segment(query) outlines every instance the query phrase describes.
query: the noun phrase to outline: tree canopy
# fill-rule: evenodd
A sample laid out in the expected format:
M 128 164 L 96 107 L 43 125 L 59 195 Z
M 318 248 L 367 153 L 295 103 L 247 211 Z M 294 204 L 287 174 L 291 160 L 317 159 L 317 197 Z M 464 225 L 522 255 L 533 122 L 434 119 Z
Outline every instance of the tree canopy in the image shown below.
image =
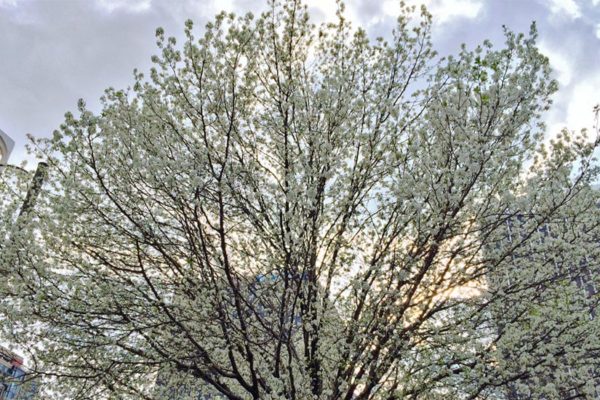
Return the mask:
M 598 297 L 598 193 L 590 188 L 599 173 L 592 154 L 598 142 L 567 130 L 548 142 L 541 119 L 557 89 L 546 58 L 537 50 L 535 25 L 527 35 L 505 31 L 505 44 L 498 49 L 486 41 L 471 51 L 463 46 L 455 56 L 440 59 L 431 43 L 432 16 L 405 5 L 388 40 L 372 38 L 345 20 L 341 4 L 336 21 L 316 26 L 310 22 L 306 6 L 295 0 L 282 0 L 258 17 L 220 13 L 197 38 L 191 21 L 186 22 L 183 45 L 157 29 L 158 54 L 148 75 L 135 71 L 135 83 L 127 90 L 106 89 L 99 114 L 88 110 L 82 100 L 50 139 L 35 139 L 35 149 L 49 164 L 48 178 L 34 208 L 16 226 L 14 217 L 2 219 L 1 335 L 29 350 L 33 371 L 45 377 L 45 398 L 92 399 L 198 398 L 199 392 L 229 399 L 438 399 L 567 398 L 574 395 L 593 396 L 600 349 L 598 320 L 593 318 Z M 24 177 L 2 175 L 2 215 L 15 216 L 25 194 Z

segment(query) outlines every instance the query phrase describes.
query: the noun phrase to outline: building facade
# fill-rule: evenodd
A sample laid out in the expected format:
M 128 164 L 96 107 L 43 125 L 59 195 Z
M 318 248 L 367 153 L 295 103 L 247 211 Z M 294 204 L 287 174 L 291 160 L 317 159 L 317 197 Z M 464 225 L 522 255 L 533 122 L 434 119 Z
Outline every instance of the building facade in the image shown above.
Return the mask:
M 14 141 L 6 134 L 0 129 L 0 164 L 6 164 L 13 149 L 14 145 Z
M 0 400 L 31 400 L 35 399 L 36 391 L 36 383 L 26 379 L 27 375 L 27 371 L 23 365 L 23 358 L 7 349 L 0 346 Z
M 243 295 L 247 296 L 244 300 L 247 321 L 259 320 L 266 325 L 276 324 L 281 304 L 275 304 L 273 300 L 279 298 L 273 293 L 279 293 L 283 290 L 283 279 L 278 272 L 273 271 L 265 274 L 259 274 L 253 277 L 248 277 L 242 283 L 244 290 L 238 294 L 231 293 L 230 297 Z M 170 400 L 224 400 L 228 398 L 195 376 L 177 370 L 171 371 L 164 369 L 158 373 L 154 395 L 161 399 Z M 291 311 L 284 316 L 291 324 L 289 332 L 291 336 L 281 335 L 286 340 L 294 340 L 299 343 L 299 329 L 301 325 L 301 317 L 298 312 L 292 315 Z M 300 274 L 295 278 L 288 276 L 290 280 L 294 279 L 298 282 L 307 280 L 305 274 Z M 230 317 L 235 321 L 238 317 L 232 304 L 230 311 Z M 268 337 L 254 337 L 258 340 L 264 340 Z
M 578 234 L 566 220 L 560 220 L 539 224 L 535 222 L 533 217 L 518 215 L 507 219 L 499 243 L 499 248 L 521 248 L 510 260 L 503 269 L 515 278 L 521 275 L 525 277 L 523 282 L 512 282 L 502 279 L 501 274 L 487 281 L 491 289 L 499 288 L 504 285 L 515 290 L 521 290 L 532 295 L 532 302 L 527 313 L 531 315 L 533 320 L 551 321 L 558 316 L 548 312 L 553 306 L 537 299 L 533 301 L 537 284 L 543 286 L 539 299 L 543 298 L 542 292 L 556 293 L 563 293 L 562 303 L 554 306 L 569 309 L 583 317 L 571 329 L 566 322 L 568 318 L 556 321 L 557 325 L 568 331 L 585 332 L 586 318 L 591 325 L 596 323 L 599 294 L 597 285 L 599 269 L 599 264 L 594 255 L 573 253 L 565 243 L 574 243 L 579 240 L 586 240 L 595 245 L 599 240 Z M 600 367 L 585 371 L 587 383 L 592 389 L 583 394 L 583 383 L 576 372 L 567 365 L 567 359 L 560 351 L 560 346 L 553 356 L 556 366 L 540 373 L 526 374 L 519 381 L 509 385 L 506 395 L 506 400 L 552 399 L 539 390 L 543 386 L 550 384 L 560 389 L 561 399 L 600 399 Z M 524 338 L 528 335 L 539 335 L 535 328 L 548 327 L 543 322 L 538 326 L 530 324 L 526 317 L 523 323 L 517 323 L 505 328 L 509 332 L 521 331 Z M 506 350 L 503 357 L 506 364 L 518 363 L 516 354 Z M 551 337 L 543 338 L 540 334 L 540 346 L 551 344 L 547 347 L 552 349 Z M 529 290 L 525 289 L 529 282 L 539 281 Z M 597 357 L 596 350 L 592 350 L 593 354 L 587 354 L 586 358 Z M 498 324 L 499 331 L 505 330 L 504 324 Z M 516 269 L 520 270 L 519 274 L 510 273 Z M 506 309 L 501 311 L 508 314 L 512 310 Z M 527 280 L 532 276 L 532 281 Z

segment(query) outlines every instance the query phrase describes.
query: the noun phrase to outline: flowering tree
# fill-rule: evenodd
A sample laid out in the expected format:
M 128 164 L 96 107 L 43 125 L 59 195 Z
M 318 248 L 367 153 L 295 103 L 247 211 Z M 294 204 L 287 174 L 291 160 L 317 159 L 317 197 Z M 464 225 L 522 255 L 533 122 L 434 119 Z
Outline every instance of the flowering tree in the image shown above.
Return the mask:
M 556 89 L 546 59 L 535 46 L 535 28 L 527 36 L 506 31 L 506 45 L 497 51 L 488 41 L 471 51 L 464 48 L 454 57 L 438 59 L 430 42 L 431 16 L 404 6 L 390 41 L 370 40 L 362 29 L 353 29 L 339 10 L 337 21 L 317 27 L 310 23 L 305 6 L 295 0 L 285 0 L 257 18 L 219 14 L 199 40 L 187 21 L 183 47 L 157 29 L 158 56 L 148 78 L 136 71 L 132 89 L 105 91 L 102 112 L 93 114 L 80 102 L 78 115 L 69 114 L 52 139 L 35 141 L 38 152 L 50 161 L 49 177 L 36 205 L 16 229 L 9 218 L 1 222 L 6 241 L 3 248 L 2 333 L 31 351 L 34 370 L 48 378 L 48 397 L 110 399 L 198 398 L 199 392 L 231 399 L 418 399 L 478 398 L 591 396 L 600 343 L 597 319 L 589 319 L 598 296 L 578 289 L 597 280 L 598 195 L 589 187 L 598 174 L 591 155 L 597 144 L 567 131 L 545 146 L 540 118 Z M 2 205 L 16 211 L 20 190 L 8 183 Z

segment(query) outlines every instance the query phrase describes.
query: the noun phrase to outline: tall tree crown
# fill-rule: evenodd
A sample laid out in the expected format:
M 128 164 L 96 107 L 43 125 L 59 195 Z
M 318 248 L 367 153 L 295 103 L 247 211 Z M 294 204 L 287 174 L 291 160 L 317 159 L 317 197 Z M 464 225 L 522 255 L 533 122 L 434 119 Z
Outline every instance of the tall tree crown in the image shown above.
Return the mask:
M 318 26 L 311 24 L 305 4 L 291 0 L 276 2 L 260 17 L 219 14 L 198 39 L 191 21 L 185 22 L 185 42 L 180 46 L 160 29 L 155 32 L 159 51 L 148 77 L 137 71 L 132 89 L 105 91 L 101 113 L 92 113 L 80 102 L 77 116 L 70 113 L 51 139 L 36 139 L 37 150 L 50 161 L 50 176 L 33 213 L 16 228 L 10 218 L 2 222 L 4 282 L 0 284 L 3 334 L 31 348 L 36 370 L 50 381 L 48 396 L 79 399 L 197 398 L 199 392 L 231 399 L 395 399 L 502 398 L 512 392 L 530 392 L 534 398 L 557 398 L 572 390 L 591 395 L 598 354 L 598 322 L 588 317 L 598 298 L 582 294 L 575 279 L 597 282 L 597 195 L 588 185 L 598 177 L 592 153 L 597 144 L 567 131 L 545 146 L 542 118 L 556 89 L 546 58 L 537 50 L 535 25 L 527 35 L 505 31 L 506 43 L 498 50 L 488 43 L 441 60 L 431 45 L 431 15 L 404 5 L 390 39 L 371 39 L 344 18 L 342 4 L 336 21 Z M 5 175 L 2 211 L 13 216 L 18 208 L 22 183 Z

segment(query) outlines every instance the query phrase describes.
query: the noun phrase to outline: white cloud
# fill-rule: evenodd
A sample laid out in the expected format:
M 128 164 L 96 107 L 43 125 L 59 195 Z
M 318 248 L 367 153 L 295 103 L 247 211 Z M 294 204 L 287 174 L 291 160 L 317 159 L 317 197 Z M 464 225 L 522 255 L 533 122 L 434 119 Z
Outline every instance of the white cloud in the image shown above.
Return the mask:
M 392 0 L 387 0 L 383 2 L 381 9 L 386 16 L 398 16 L 400 13 L 400 7 L 399 2 Z
M 596 23 L 595 30 L 595 34 L 598 39 L 600 39 L 600 23 L 598 23 L 597 25 Z M 600 0 L 598 0 L 599 1 L 600 3 Z
M 540 42 L 539 47 L 540 51 L 549 58 L 550 64 L 560 85 L 561 89 L 569 85 L 572 79 L 574 69 L 573 58 L 570 58 L 558 49 L 554 49 L 544 42 Z
M 0 0 L 0 8 L 15 7 L 16 7 L 17 3 L 17 0 Z
M 335 1 L 311 0 L 305 0 L 304 2 L 308 7 L 310 16 L 312 21 L 317 23 L 326 22 L 332 22 L 337 20 L 336 14 L 338 8 Z M 350 1 L 345 3 L 344 17 L 352 23 L 355 27 L 359 25 L 360 18 L 357 14 L 355 7 Z
M 566 120 L 565 122 L 570 129 L 591 128 L 594 116 L 592 110 L 595 105 L 600 103 L 600 73 L 595 76 L 575 85 L 571 93 L 571 98 L 567 107 Z
M 97 0 L 97 5 L 108 12 L 111 13 L 115 11 L 123 11 L 127 12 L 136 13 L 144 12 L 150 9 L 152 0 Z
M 592 128 L 594 124 L 594 118 L 593 109 L 595 105 L 600 103 L 600 72 L 584 74 L 578 61 L 580 57 L 579 52 L 570 48 L 552 46 L 543 41 L 538 45 L 542 53 L 548 57 L 556 78 L 559 83 L 559 92 L 554 96 L 555 105 L 552 111 L 546 115 L 546 121 L 549 129 L 547 139 L 552 138 L 564 128 L 576 131 L 586 128 L 592 133 Z
M 573 19 L 576 19 L 582 16 L 581 10 L 575 0 L 550 0 L 549 6 L 551 13 L 557 16 L 561 16 L 566 15 Z M 594 3 L 598 1 L 599 0 L 594 0 Z
M 483 8 L 483 4 L 482 0 L 410 0 L 406 3 L 413 5 L 425 5 L 432 14 L 436 24 L 443 24 L 457 18 L 465 18 L 472 19 L 478 16 Z M 396 0 L 386 0 L 382 5 L 382 11 L 389 16 L 397 16 L 400 12 L 399 2 Z
M 593 128 L 594 124 L 594 116 L 593 109 L 596 104 L 600 104 L 600 72 L 594 76 L 586 78 L 585 81 L 575 84 L 570 91 L 565 91 L 561 98 L 557 99 L 559 103 L 564 104 L 565 111 L 562 118 L 556 118 L 557 114 L 553 112 L 551 117 L 548 121 L 548 139 L 555 136 L 561 129 L 566 128 L 577 132 L 584 128 L 588 129 L 590 136 L 590 140 L 595 139 Z
M 249 10 L 244 10 L 241 12 L 237 8 L 234 0 L 212 0 L 210 1 L 192 1 L 191 3 L 198 8 L 199 12 L 212 17 L 212 14 L 217 14 L 222 11 L 229 12 L 233 12 L 242 14 Z M 209 10 L 215 10 L 209 14 L 206 12 Z
M 483 6 L 483 2 L 476 0 L 446 0 L 431 3 L 430 10 L 433 15 L 437 17 L 438 23 L 442 24 L 456 18 L 460 17 L 472 19 L 478 16 Z
M 315 11 L 320 15 L 316 15 L 317 19 L 323 19 L 329 21 L 334 21 L 337 7 L 334 1 L 307 0 L 306 4 L 311 11 Z

